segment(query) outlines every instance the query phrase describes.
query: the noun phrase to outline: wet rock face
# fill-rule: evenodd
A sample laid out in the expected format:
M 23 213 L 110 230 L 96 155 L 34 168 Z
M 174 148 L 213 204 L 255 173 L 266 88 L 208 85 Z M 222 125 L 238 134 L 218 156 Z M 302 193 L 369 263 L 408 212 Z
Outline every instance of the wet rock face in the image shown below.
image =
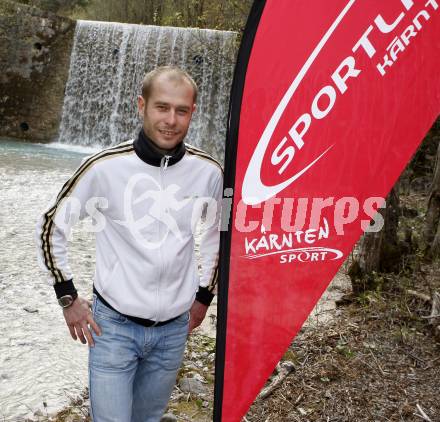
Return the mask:
M 0 136 L 41 141 L 49 141 L 54 139 L 57 133 L 62 109 L 64 90 L 68 75 L 70 54 L 72 46 L 75 27 L 75 21 L 54 14 L 21 4 L 6 0 L 0 0 Z

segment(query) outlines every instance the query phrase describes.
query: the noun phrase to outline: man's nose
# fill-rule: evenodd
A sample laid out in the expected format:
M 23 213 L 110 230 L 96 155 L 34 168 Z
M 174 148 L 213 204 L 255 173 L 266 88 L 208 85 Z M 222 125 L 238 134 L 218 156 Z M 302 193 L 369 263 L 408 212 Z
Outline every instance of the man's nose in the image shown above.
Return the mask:
M 167 114 L 166 119 L 166 123 L 171 126 L 174 126 L 176 123 L 176 112 L 173 110 L 171 108 Z

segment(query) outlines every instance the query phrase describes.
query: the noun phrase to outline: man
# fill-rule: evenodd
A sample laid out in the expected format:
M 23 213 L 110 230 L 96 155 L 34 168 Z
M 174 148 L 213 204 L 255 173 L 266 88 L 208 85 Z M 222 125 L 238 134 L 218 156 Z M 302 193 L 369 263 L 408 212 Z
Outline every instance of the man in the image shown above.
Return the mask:
M 218 223 L 222 186 L 221 166 L 207 154 L 183 143 L 196 105 L 197 86 L 186 72 L 174 67 L 161 67 L 147 74 L 143 80 L 142 95 L 138 97 L 138 109 L 143 121 L 143 128 L 136 139 L 105 150 L 87 159 L 64 185 L 53 204 L 42 217 L 36 229 L 40 264 L 50 275 L 72 338 L 89 344 L 89 382 L 92 418 L 96 422 L 156 422 L 160 420 L 171 394 L 182 358 L 188 333 L 203 321 L 212 298 L 217 276 L 219 236 Z M 96 224 L 96 266 L 92 312 L 88 301 L 78 296 L 66 258 L 67 237 L 73 223 L 91 213 Z M 194 231 L 196 219 L 209 208 L 212 222 L 205 232 L 200 245 L 202 275 L 199 279 L 194 250 Z

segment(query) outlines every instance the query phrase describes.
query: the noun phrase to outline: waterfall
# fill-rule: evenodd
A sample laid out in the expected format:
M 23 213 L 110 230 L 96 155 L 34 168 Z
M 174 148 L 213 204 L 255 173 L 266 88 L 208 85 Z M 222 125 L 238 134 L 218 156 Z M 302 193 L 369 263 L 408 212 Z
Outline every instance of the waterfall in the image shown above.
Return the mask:
M 140 92 L 143 75 L 157 66 L 172 64 L 187 70 L 199 87 L 197 107 L 185 141 L 209 152 L 219 158 L 223 158 L 229 95 L 236 53 L 236 32 L 151 26 L 89 21 L 77 21 L 74 43 L 71 55 L 68 81 L 66 87 L 58 142 L 78 145 L 107 147 L 134 137 L 141 126 L 137 111 L 136 99 Z

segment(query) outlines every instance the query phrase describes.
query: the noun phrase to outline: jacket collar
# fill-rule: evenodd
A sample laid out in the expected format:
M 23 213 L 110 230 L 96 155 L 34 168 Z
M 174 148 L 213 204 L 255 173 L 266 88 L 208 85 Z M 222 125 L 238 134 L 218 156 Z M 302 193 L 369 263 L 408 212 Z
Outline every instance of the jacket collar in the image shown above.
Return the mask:
M 170 157 L 168 164 L 168 166 L 173 165 L 180 161 L 186 153 L 185 145 L 183 141 L 167 154 L 162 153 L 164 152 L 159 151 L 152 141 L 145 133 L 143 129 L 141 129 L 138 136 L 133 143 L 134 150 L 138 157 L 143 161 L 148 164 L 153 166 L 160 167 L 161 161 L 165 155 L 169 155 Z

